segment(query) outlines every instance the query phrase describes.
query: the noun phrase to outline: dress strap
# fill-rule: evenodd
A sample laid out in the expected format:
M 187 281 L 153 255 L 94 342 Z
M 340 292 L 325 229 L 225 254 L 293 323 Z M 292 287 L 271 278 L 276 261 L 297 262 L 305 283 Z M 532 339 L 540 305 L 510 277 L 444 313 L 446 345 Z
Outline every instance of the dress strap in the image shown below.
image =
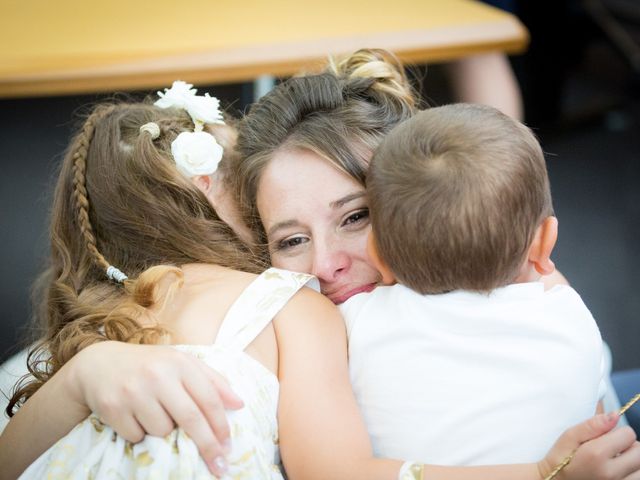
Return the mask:
M 231 307 L 226 315 L 214 343 L 227 349 L 244 350 L 262 331 L 298 290 L 310 282 L 317 282 L 316 278 L 311 275 L 273 268 L 270 268 L 258 276 L 241 294 Z M 310 286 L 317 289 L 316 285 L 311 284 Z

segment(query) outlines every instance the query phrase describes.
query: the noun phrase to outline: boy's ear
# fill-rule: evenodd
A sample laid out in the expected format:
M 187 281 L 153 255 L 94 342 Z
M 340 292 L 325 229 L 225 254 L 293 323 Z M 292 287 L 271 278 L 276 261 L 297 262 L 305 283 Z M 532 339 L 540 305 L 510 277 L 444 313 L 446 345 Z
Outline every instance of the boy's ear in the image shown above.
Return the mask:
M 549 275 L 555 270 L 555 266 L 550 257 L 557 240 L 558 232 L 558 223 L 557 218 L 553 216 L 549 216 L 540 224 L 535 233 L 533 242 L 529 249 L 528 259 L 534 266 L 537 272 L 542 275 Z
M 210 175 L 198 175 L 191 178 L 192 183 L 206 196 L 208 197 L 211 192 L 212 183 L 212 179 Z
M 397 283 L 394 275 L 382 258 L 380 257 L 373 231 L 370 231 L 367 240 L 367 253 L 375 268 L 381 273 L 382 277 L 381 283 L 385 285 L 391 285 Z

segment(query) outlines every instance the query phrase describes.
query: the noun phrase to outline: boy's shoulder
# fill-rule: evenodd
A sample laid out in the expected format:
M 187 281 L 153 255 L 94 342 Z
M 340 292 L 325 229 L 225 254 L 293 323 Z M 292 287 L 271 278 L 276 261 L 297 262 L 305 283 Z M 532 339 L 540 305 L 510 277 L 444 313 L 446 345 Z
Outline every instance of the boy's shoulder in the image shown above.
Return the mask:
M 548 323 L 554 324 L 560 319 L 565 326 L 594 322 L 589 310 L 576 290 L 567 285 L 558 285 L 546 291 L 542 283 L 541 282 L 514 284 L 499 288 L 488 294 L 461 290 L 435 295 L 422 295 L 400 284 L 378 287 L 372 292 L 355 295 L 339 306 L 349 334 L 361 318 L 370 324 L 377 319 L 381 321 L 392 319 L 397 323 L 403 314 L 414 318 L 422 317 L 424 321 L 435 321 L 441 318 L 462 320 L 471 318 L 475 324 L 477 320 L 501 322 L 505 316 L 517 318 L 516 323 L 525 323 L 528 317 L 533 324 Z
M 348 313 L 352 314 L 368 306 L 381 304 L 383 306 L 387 304 L 387 302 L 400 295 L 409 294 L 419 295 L 403 285 L 397 284 L 392 285 L 376 287 L 373 291 L 360 293 L 351 297 L 346 301 L 338 306 L 343 314 Z
M 369 323 L 374 317 L 383 318 L 389 318 L 390 312 L 396 312 L 399 302 L 406 301 L 406 298 L 412 296 L 422 296 L 402 285 L 397 284 L 389 286 L 378 286 L 373 291 L 360 293 L 353 296 L 338 306 L 340 310 L 347 328 L 347 334 L 350 336 L 360 318 L 365 317 Z
M 572 309 L 588 310 L 588 309 L 581 296 L 574 288 L 568 285 L 556 285 L 551 288 L 543 291 L 543 296 L 550 305 Z

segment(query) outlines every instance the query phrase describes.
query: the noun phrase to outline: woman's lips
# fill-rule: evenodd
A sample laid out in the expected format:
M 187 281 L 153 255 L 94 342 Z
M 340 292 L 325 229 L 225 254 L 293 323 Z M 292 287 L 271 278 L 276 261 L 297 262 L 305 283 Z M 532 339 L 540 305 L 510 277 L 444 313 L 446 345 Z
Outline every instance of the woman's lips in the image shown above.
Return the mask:
M 331 301 L 336 304 L 340 304 L 344 302 L 353 296 L 360 293 L 366 292 L 370 292 L 376 287 L 376 283 L 372 283 L 364 285 L 348 290 L 344 294 L 339 291 L 334 293 L 330 293 L 326 294 Z

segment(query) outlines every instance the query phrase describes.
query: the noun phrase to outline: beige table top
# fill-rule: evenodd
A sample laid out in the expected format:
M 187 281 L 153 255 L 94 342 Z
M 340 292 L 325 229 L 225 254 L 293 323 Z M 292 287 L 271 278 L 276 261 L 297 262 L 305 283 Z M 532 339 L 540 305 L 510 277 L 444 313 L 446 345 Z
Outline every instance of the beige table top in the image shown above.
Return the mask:
M 136 0 L 2 0 L 0 19 L 0 97 L 10 97 L 85 93 L 163 87 L 178 79 L 198 84 L 246 81 L 265 74 L 283 76 L 316 67 L 331 54 L 347 53 L 362 47 L 376 47 L 390 49 L 406 62 L 422 63 L 455 59 L 467 55 L 488 51 L 521 52 L 529 42 L 526 29 L 511 15 L 471 0 L 318 0 L 312 1 L 294 0 L 156 0 L 152 2 Z

